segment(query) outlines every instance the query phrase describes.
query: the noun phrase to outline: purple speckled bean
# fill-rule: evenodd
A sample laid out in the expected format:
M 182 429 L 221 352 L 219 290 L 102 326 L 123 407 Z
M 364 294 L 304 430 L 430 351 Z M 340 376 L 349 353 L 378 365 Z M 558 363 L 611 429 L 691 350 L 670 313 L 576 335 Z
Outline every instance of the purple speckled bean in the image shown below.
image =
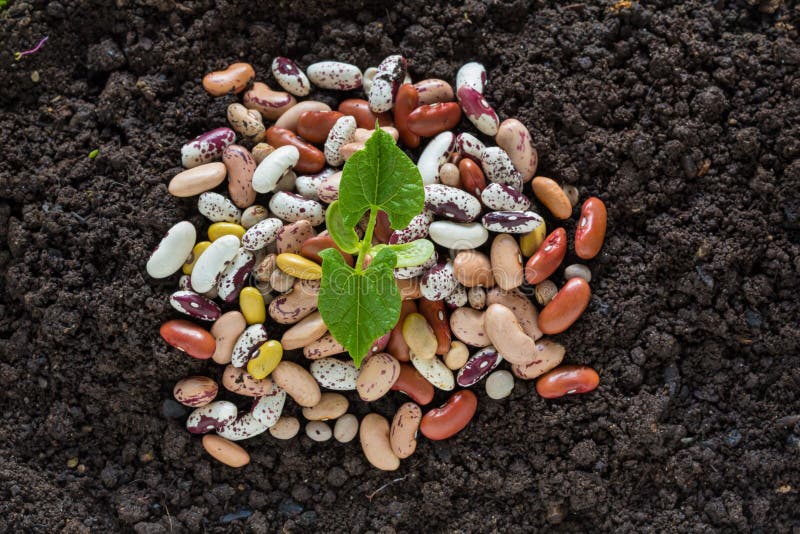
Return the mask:
M 474 385 L 486 376 L 499 365 L 503 358 L 492 346 L 481 349 L 481 350 L 469 358 L 467 362 L 459 371 L 456 378 L 457 383 L 462 387 L 468 387 Z
M 531 204 L 530 200 L 527 196 L 508 185 L 494 182 L 491 182 L 481 193 L 481 199 L 484 205 L 492 210 L 499 211 L 527 211 Z
M 338 171 L 326 177 L 322 180 L 317 188 L 317 194 L 320 201 L 330 204 L 331 203 L 338 199 L 340 182 L 342 177 L 342 172 Z
M 421 265 L 417 266 L 396 268 L 394 271 L 394 275 L 396 279 L 410 279 L 422 275 L 437 264 L 438 260 L 438 254 L 435 250 L 431 256 L 426 262 Z
M 251 358 L 255 356 L 255 353 L 269 338 L 266 328 L 263 324 L 256 324 L 247 328 L 238 338 L 233 349 L 231 361 L 231 365 L 237 368 L 244 367 Z
M 469 222 L 473 221 L 480 215 L 481 209 L 480 201 L 468 192 L 460 189 L 442 184 L 431 184 L 424 186 L 425 192 L 425 207 L 435 214 L 457 222 Z
M 393 231 L 389 239 L 389 244 L 399 244 L 408 243 L 415 240 L 424 238 L 428 236 L 428 230 L 433 220 L 433 215 L 429 210 L 425 209 L 411 220 L 405 229 Z
M 466 288 L 462 284 L 458 283 L 452 293 L 447 297 L 444 300 L 447 305 L 449 309 L 453 310 L 467 305 L 468 301 L 468 294 Z
M 233 143 L 235 139 L 235 133 L 232 129 L 225 127 L 221 127 L 203 133 L 184 145 L 181 149 L 182 164 L 186 168 L 192 168 L 221 158 L 224 150 L 227 146 Z
M 312 225 L 309 221 L 302 220 L 284 226 L 280 228 L 276 235 L 276 244 L 278 254 L 285 253 L 290 253 L 299 254 L 303 243 L 316 235 Z
M 215 303 L 209 299 L 190 290 L 176 291 L 170 297 L 170 303 L 175 310 L 195 318 L 206 321 L 214 321 L 220 317 L 221 313 L 220 307 Z
M 324 209 L 321 203 L 314 200 L 309 200 L 298 194 L 281 191 L 274 193 L 269 202 L 269 209 L 274 215 L 284 221 L 292 223 L 303 220 L 309 221 L 313 227 L 321 224 L 325 221 Z
M 277 232 L 283 224 L 278 218 L 268 218 L 257 223 L 245 232 L 242 238 L 241 243 L 243 247 L 249 250 L 258 250 L 265 247 L 274 241 L 276 236 Z
M 275 57 L 271 66 L 272 73 L 278 83 L 283 89 L 296 96 L 305 96 L 309 94 L 310 90 L 310 83 L 307 77 L 302 71 L 291 59 L 284 57 Z
M 472 159 L 477 163 L 481 163 L 481 154 L 486 147 L 484 143 L 471 134 L 467 133 L 460 133 L 456 138 L 456 148 L 460 155 Z
M 306 70 L 308 77 L 313 84 L 323 89 L 340 90 L 347 91 L 356 89 L 362 86 L 362 73 L 360 69 L 354 65 L 340 62 L 330 61 L 324 61 L 310 65 Z
M 507 153 L 502 149 L 498 147 L 487 147 L 482 151 L 481 158 L 481 165 L 486 177 L 488 181 L 507 185 L 521 192 L 523 182 L 521 174 L 517 171 Z
M 329 132 L 324 147 L 324 152 L 327 163 L 332 166 L 337 167 L 343 165 L 345 158 L 341 151 L 345 145 L 354 141 L 357 127 L 356 117 L 345 115 L 337 119 Z
M 217 283 L 218 295 L 223 301 L 229 304 L 235 301 L 247 282 L 247 277 L 253 269 L 255 265 L 255 255 L 250 251 L 241 247 L 229 265 L 224 269 Z
M 235 421 L 226 425 L 216 433 L 220 436 L 233 441 L 247 439 L 259 435 L 275 424 L 280 417 L 285 403 L 286 394 L 284 390 L 273 383 L 271 389 L 266 395 L 256 398 L 253 402 L 250 412 L 239 415 Z
M 482 224 L 487 230 L 495 232 L 519 234 L 531 232 L 543 223 L 543 219 L 539 215 L 534 212 L 528 211 L 497 211 L 486 214 L 482 219 Z
M 421 279 L 420 288 L 423 297 L 429 300 L 441 300 L 446 298 L 455 290 L 458 283 L 454 273 L 452 262 L 448 261 L 438 263 L 427 272 Z
M 407 64 L 405 59 L 400 55 L 390 55 L 381 62 L 373 79 L 369 93 L 369 102 L 370 108 L 373 112 L 378 113 L 389 111 L 393 106 L 394 98 L 405 77 Z
M 461 89 L 463 87 L 467 87 L 471 88 L 479 93 L 483 93 L 485 85 L 487 81 L 487 75 L 485 67 L 481 64 L 476 62 L 469 62 L 460 67 L 456 77 L 456 90 Z
M 457 98 L 464 113 L 477 129 L 486 135 L 493 136 L 497 134 L 500 122 L 495 110 L 488 103 L 482 94 L 470 87 L 465 86 L 457 90 Z
M 189 416 L 186 422 L 186 426 L 188 431 L 195 434 L 204 434 L 214 430 L 220 430 L 226 425 L 231 423 L 237 418 L 238 412 L 236 405 L 228 401 L 214 401 L 202 407 L 195 409 Z
M 325 178 L 335 173 L 335 169 L 327 167 L 320 172 L 312 175 L 302 175 L 297 177 L 295 181 L 295 189 L 297 193 L 306 198 L 313 200 L 319 200 L 317 192 L 318 187 Z

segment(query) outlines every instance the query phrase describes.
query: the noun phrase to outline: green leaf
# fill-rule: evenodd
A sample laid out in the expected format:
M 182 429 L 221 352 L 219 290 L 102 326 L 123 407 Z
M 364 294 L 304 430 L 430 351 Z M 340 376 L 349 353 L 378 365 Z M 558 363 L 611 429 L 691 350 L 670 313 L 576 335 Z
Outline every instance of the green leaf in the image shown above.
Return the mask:
M 398 321 L 401 307 L 401 298 L 393 274 L 396 257 L 395 253 L 388 248 L 380 251 L 375 257 L 369 267 L 359 273 L 347 265 L 340 254 L 334 249 L 322 250 L 319 255 L 323 258 L 323 271 L 318 301 L 318 307 L 330 332 L 336 340 L 340 342 L 350 354 L 358 367 L 377 339 L 391 330 Z
M 346 225 L 342 216 L 338 200 L 330 204 L 325 214 L 326 226 L 330 235 L 337 246 L 345 252 L 353 254 L 359 251 L 359 239 L 353 227 Z
M 339 195 L 340 207 L 344 221 L 349 227 L 354 227 L 369 209 L 386 211 L 391 226 L 394 230 L 405 228 L 413 217 L 424 208 L 424 190 L 421 176 L 417 167 L 395 143 L 391 135 L 378 128 L 366 142 L 364 149 L 355 153 L 345 164 L 340 184 Z
M 430 258 L 434 251 L 434 246 L 432 242 L 426 239 L 419 239 L 409 243 L 389 245 L 381 244 L 372 247 L 371 251 L 373 255 L 386 248 L 394 251 L 397 257 L 395 268 L 419 266 L 423 264 Z

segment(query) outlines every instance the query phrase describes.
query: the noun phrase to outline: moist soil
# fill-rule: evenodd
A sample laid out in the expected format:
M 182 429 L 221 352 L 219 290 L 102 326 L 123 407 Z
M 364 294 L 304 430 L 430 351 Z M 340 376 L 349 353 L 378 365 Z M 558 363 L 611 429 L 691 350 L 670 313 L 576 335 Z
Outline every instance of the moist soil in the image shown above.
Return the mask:
M 0 165 L 0 385 L 3 390 L 0 429 L 0 532 L 498 532 L 563 531 L 680 532 L 725 531 L 798 532 L 800 478 L 800 275 L 800 56 L 798 7 L 777 1 L 573 4 L 498 0 L 488 3 L 335 0 L 237 4 L 210 0 L 14 1 L 0 13 L 0 132 L 4 141 Z M 530 128 L 541 158 L 540 172 L 605 200 L 611 225 L 603 252 L 593 261 L 593 300 L 579 323 L 557 339 L 567 347 L 566 362 L 593 365 L 603 378 L 594 393 L 546 402 L 521 380 L 508 400 L 490 401 L 480 386 L 478 415 L 464 432 L 442 443 L 421 439 L 416 453 L 392 474 L 371 469 L 357 443 L 314 443 L 304 435 L 283 443 L 266 434 L 245 443 L 253 462 L 241 471 L 226 468 L 205 454 L 198 439 L 184 431 L 181 411 L 164 404 L 178 378 L 220 371 L 168 348 L 157 335 L 159 324 L 173 315 L 165 299 L 176 280 L 153 281 L 143 271 L 149 253 L 169 226 L 185 218 L 202 225 L 193 201 L 170 197 L 165 185 L 178 168 L 181 143 L 225 121 L 225 108 L 236 97 L 210 98 L 199 85 L 202 74 L 238 60 L 249 61 L 268 84 L 270 59 L 280 54 L 303 64 L 334 58 L 367 68 L 393 52 L 407 56 L 413 78 L 453 78 L 463 62 L 478 60 L 489 68 L 488 99 L 503 117 L 517 117 Z M 359 417 L 371 409 L 389 416 L 402 400 L 394 396 L 372 404 L 351 403 Z M 46 34 L 50 39 L 39 52 L 16 61 L 12 52 L 28 49 Z M 313 94 L 332 104 L 342 95 Z

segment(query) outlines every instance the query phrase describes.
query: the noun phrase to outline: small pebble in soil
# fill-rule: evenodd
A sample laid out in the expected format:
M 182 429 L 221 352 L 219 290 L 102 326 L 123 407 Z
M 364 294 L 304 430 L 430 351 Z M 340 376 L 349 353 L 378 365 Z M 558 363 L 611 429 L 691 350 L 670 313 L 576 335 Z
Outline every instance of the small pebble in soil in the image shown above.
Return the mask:
M 184 408 L 181 404 L 171 399 L 165 399 L 162 405 L 162 414 L 167 418 L 174 419 L 178 419 L 183 417 L 187 415 L 188 410 Z

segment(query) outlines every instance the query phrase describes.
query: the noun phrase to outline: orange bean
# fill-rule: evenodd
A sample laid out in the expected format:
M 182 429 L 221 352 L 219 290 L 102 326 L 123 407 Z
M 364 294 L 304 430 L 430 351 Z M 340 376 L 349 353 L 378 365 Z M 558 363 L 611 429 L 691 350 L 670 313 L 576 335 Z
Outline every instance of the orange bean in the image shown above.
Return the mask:
M 590 259 L 596 256 L 599 252 L 603 244 L 605 236 L 607 224 L 607 211 L 603 201 L 595 197 L 590 197 L 583 204 L 579 221 L 576 229 L 575 240 L 575 249 L 578 256 L 583 259 Z
M 238 468 L 250 463 L 250 456 L 242 447 L 237 444 L 219 436 L 212 434 L 208 434 L 202 437 L 202 444 L 206 451 L 213 457 L 222 463 L 231 467 Z
M 160 327 L 160 336 L 170 345 L 186 353 L 195 358 L 204 360 L 211 358 L 215 351 L 216 347 L 216 342 L 214 336 L 204 329 L 186 320 L 169 320 Z
M 346 115 L 352 116 L 356 119 L 357 127 L 371 130 L 375 128 L 376 119 L 380 126 L 393 126 L 393 120 L 391 116 L 387 111 L 376 115 L 371 111 L 368 100 L 358 99 L 346 99 L 339 104 L 338 111 Z
M 408 396 L 418 404 L 425 405 L 431 402 L 434 396 L 434 386 L 429 382 L 411 365 L 404 363 L 401 366 L 399 377 L 390 390 L 402 392 Z
M 539 314 L 538 323 L 540 330 L 546 334 L 557 334 L 563 332 L 573 324 L 587 308 L 591 295 L 589 284 L 582 278 L 575 278 L 569 279 L 548 305 Z
M 558 219 L 568 219 L 572 213 L 572 205 L 563 189 L 554 180 L 542 176 L 538 176 L 533 179 L 532 184 L 533 191 L 538 200 Z
M 211 72 L 203 78 L 202 84 L 206 91 L 213 96 L 222 96 L 231 92 L 238 93 L 245 89 L 248 83 L 256 76 L 253 67 L 247 63 L 233 63 L 224 70 Z
M 334 248 L 338 250 L 350 267 L 354 266 L 354 259 L 352 255 L 344 252 L 338 247 L 329 235 L 323 236 L 316 236 L 305 240 L 301 246 L 300 253 L 303 256 L 316 262 L 321 264 L 323 260 L 319 255 L 320 251 L 330 248 Z
M 403 300 L 401 306 L 401 310 L 398 322 L 392 330 L 390 336 L 386 351 L 395 357 L 398 361 L 405 362 L 410 361 L 410 357 L 409 348 L 402 334 L 402 326 L 405 319 L 408 314 L 417 312 L 417 306 L 414 300 Z
M 460 390 L 451 396 L 446 403 L 439 408 L 432 409 L 423 416 L 420 428 L 421 433 L 432 440 L 442 440 L 453 436 L 465 428 L 474 416 L 477 408 L 477 398 L 471 390 Z
M 300 155 L 298 163 L 294 168 L 297 171 L 303 173 L 315 173 L 320 171 L 324 167 L 325 159 L 323 152 L 296 135 L 292 131 L 274 126 L 271 126 L 266 133 L 268 143 L 276 148 L 287 145 L 292 145 L 296 147 Z
M 336 121 L 344 115 L 336 111 L 308 111 L 299 116 L 297 127 L 297 134 L 312 143 L 321 144 L 325 142 L 331 129 Z
M 419 96 L 417 90 L 412 84 L 402 84 L 398 91 L 393 109 L 395 125 L 399 132 L 402 142 L 409 148 L 417 148 L 420 144 L 420 136 L 410 131 L 408 124 L 409 114 L 418 106 Z
M 555 368 L 544 375 L 537 381 L 536 386 L 537 393 L 542 397 L 549 399 L 558 398 L 566 395 L 579 394 L 589 392 L 595 389 L 600 384 L 600 378 L 597 372 L 593 369 L 587 366 L 571 365 L 566 365 Z
M 450 130 L 458 124 L 461 119 L 461 108 L 459 104 L 454 102 L 440 103 L 420 106 L 408 115 L 408 129 L 418 135 L 426 137 L 432 137 L 444 131 Z
M 486 186 L 486 181 L 485 176 L 480 166 L 474 160 L 467 158 L 462 158 L 458 164 L 462 187 L 463 189 L 479 198 L 481 193 Z
M 448 318 L 444 301 L 432 301 L 421 297 L 419 304 L 419 313 L 423 315 L 433 330 L 437 340 L 437 345 L 436 354 L 443 355 L 448 353 L 450 349 L 451 335 Z
M 566 231 L 562 228 L 556 228 L 542 243 L 534 255 L 530 257 L 526 264 L 525 274 L 528 282 L 533 285 L 540 283 L 549 277 L 559 266 L 565 257 L 567 246 L 567 240 Z

